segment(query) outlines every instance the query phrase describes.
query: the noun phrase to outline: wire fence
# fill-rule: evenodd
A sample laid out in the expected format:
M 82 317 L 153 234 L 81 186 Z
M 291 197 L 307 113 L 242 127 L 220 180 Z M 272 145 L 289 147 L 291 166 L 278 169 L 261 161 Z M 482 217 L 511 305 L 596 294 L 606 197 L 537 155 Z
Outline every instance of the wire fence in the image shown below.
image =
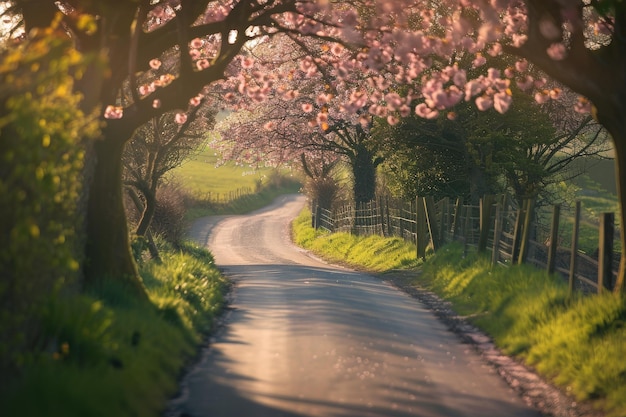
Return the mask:
M 491 254 L 491 262 L 506 265 L 526 263 L 559 274 L 569 281 L 570 291 L 597 292 L 612 289 L 616 281 L 620 258 L 619 247 L 619 232 L 614 225 L 614 213 L 603 213 L 597 223 L 581 220 L 581 203 L 577 201 L 574 213 L 563 217 L 560 205 L 538 209 L 533 200 L 526 200 L 521 208 L 504 196 L 484 196 L 478 205 L 467 204 L 461 199 L 452 200 L 445 198 L 437 202 L 431 197 L 419 197 L 411 201 L 406 201 L 381 197 L 364 204 L 341 204 L 332 210 L 323 208 L 313 203 L 311 209 L 313 226 L 333 232 L 345 232 L 360 236 L 379 235 L 389 237 L 400 237 L 416 245 L 416 257 L 424 258 L 427 248 L 437 251 L 443 244 L 454 241 L 461 241 L 466 254 L 472 251 Z M 593 228 L 597 236 L 597 248 L 591 253 L 585 253 L 579 249 L 580 227 Z

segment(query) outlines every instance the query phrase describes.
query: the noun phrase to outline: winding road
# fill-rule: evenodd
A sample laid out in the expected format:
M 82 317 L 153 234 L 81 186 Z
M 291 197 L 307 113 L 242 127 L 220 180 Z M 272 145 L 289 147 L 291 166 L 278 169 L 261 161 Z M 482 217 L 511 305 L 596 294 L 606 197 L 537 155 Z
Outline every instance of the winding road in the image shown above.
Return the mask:
M 201 359 L 182 380 L 182 395 L 171 403 L 171 415 L 190 417 L 417 417 L 537 417 L 541 414 L 529 408 L 469 346 L 464 344 L 416 300 L 375 277 L 321 262 L 290 243 L 289 224 L 305 204 L 304 196 L 291 195 L 278 198 L 271 206 L 249 215 L 212 217 L 198 220 L 191 229 L 191 237 L 211 249 L 218 265 L 235 284 L 231 308 L 224 319 L 224 324 L 204 351 Z

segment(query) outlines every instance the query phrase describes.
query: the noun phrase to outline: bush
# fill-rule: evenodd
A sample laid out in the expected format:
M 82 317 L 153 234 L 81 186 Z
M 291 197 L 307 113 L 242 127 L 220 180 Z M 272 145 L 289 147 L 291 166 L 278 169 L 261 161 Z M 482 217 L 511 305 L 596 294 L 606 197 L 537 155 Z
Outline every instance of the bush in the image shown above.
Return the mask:
M 98 126 L 95 117 L 88 117 L 80 111 L 81 94 L 73 92 L 73 78 L 67 74 L 78 72 L 83 64 L 83 57 L 71 47 L 71 42 L 54 36 L 54 29 L 40 31 L 37 37 L 1 54 L 0 59 L 0 277 L 0 373 L 3 381 L 11 380 L 5 372 L 19 368 L 27 362 L 40 336 L 40 321 L 46 298 L 77 281 L 80 258 L 78 244 L 81 238 L 76 231 L 82 222 L 77 207 L 81 187 L 80 176 L 83 166 L 83 154 L 82 141 L 97 134 Z
M 185 202 L 188 197 L 186 191 L 177 183 L 169 182 L 160 186 L 157 193 L 157 207 L 150 227 L 154 233 L 161 236 L 169 242 L 175 244 L 182 241 L 186 230 L 185 221 L 186 207 Z

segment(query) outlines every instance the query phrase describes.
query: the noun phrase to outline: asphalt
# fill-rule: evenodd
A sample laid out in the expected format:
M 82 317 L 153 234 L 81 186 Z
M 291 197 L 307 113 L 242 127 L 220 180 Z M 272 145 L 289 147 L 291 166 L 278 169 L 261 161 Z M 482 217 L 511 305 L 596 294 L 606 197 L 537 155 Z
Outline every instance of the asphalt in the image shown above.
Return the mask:
M 467 339 L 461 338 L 424 303 L 378 277 L 324 263 L 291 243 L 289 224 L 305 204 L 304 196 L 282 196 L 269 207 L 249 215 L 211 217 L 198 220 L 191 229 L 190 236 L 213 252 L 217 264 L 234 283 L 231 303 L 222 325 L 207 344 L 198 363 L 193 366 L 182 380 L 180 396 L 173 400 L 166 415 L 192 417 L 303 417 L 308 416 L 345 417 L 536 417 L 542 415 L 513 387 L 507 384 L 500 374 Z

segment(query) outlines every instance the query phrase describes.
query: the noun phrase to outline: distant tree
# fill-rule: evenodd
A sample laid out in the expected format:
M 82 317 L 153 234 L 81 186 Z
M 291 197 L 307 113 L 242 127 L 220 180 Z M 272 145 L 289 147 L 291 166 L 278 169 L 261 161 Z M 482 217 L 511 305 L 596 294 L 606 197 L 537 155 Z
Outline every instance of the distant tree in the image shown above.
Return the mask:
M 144 236 L 148 230 L 151 221 L 157 207 L 157 191 L 166 174 L 183 163 L 191 154 L 197 151 L 200 145 L 208 140 L 208 133 L 214 124 L 217 110 L 199 102 L 197 107 L 189 115 L 184 123 L 176 123 L 176 113 L 168 113 L 154 118 L 149 122 L 136 130 L 126 147 L 122 158 L 124 166 L 124 183 L 131 193 L 139 193 L 140 201 L 133 199 L 137 203 L 142 202 L 137 208 L 141 214 L 134 234 Z

